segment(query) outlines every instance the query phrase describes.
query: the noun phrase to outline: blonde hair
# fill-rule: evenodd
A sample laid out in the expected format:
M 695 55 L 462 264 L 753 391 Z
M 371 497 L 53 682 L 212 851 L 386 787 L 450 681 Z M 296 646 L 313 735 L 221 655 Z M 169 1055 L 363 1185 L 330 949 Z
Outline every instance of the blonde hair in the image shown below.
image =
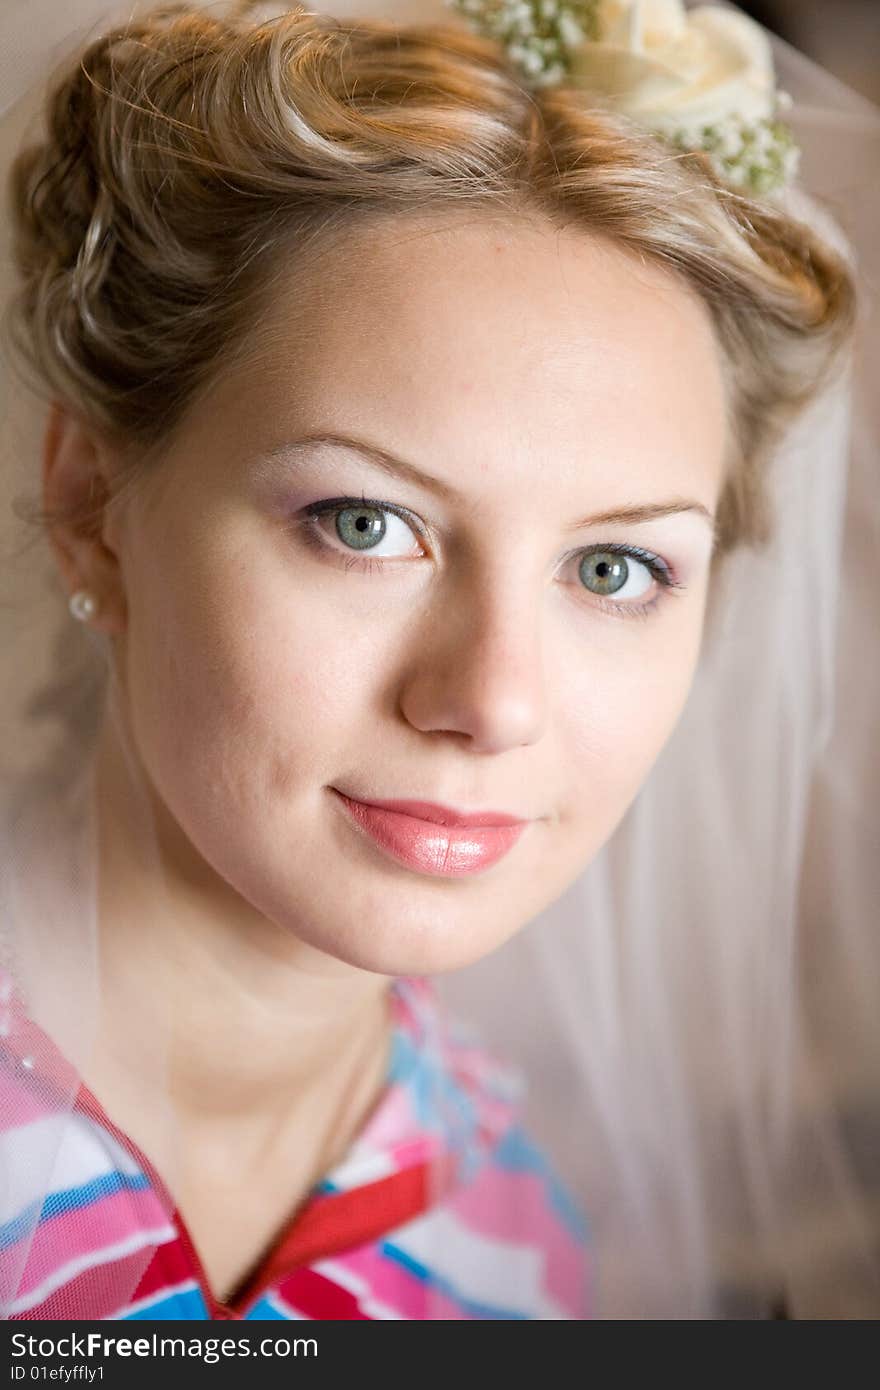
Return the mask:
M 46 103 L 46 138 L 18 154 L 11 175 L 15 257 L 21 279 L 6 325 L 15 349 L 50 394 L 150 459 L 253 329 L 277 273 L 306 273 L 314 255 L 365 218 L 463 208 L 534 214 L 599 236 L 674 273 L 706 302 L 717 334 L 729 397 L 731 453 L 717 519 L 716 559 L 740 543 L 761 544 L 771 529 L 764 476 L 769 453 L 785 427 L 827 380 L 851 339 L 856 307 L 854 283 L 844 259 L 808 227 L 768 202 L 750 198 L 717 179 L 703 155 L 680 152 L 570 87 L 527 91 L 501 47 L 457 24 L 397 26 L 383 20 L 347 22 L 297 9 L 261 21 L 258 0 L 238 0 L 223 9 L 166 3 L 98 39 L 53 79 Z

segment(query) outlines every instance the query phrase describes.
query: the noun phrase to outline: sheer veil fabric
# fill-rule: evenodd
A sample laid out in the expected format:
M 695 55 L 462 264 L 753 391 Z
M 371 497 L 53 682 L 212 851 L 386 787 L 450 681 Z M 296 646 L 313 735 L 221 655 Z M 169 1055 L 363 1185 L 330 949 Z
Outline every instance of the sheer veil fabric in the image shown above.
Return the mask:
M 788 118 L 803 153 L 798 183 L 784 194 L 794 212 L 842 248 L 857 270 L 862 308 L 856 356 L 790 429 L 772 462 L 776 531 L 768 546 L 731 555 L 714 604 L 693 689 L 674 733 L 613 836 L 567 892 L 506 945 L 473 966 L 438 978 L 441 997 L 475 1034 L 525 1073 L 528 1124 L 590 1216 L 595 1314 L 601 1317 L 767 1317 L 781 1299 L 791 1317 L 880 1316 L 880 834 L 880 655 L 877 638 L 880 579 L 880 363 L 878 215 L 880 111 L 774 36 L 777 81 L 794 99 Z M 100 842 L 91 799 L 95 737 L 104 705 L 119 720 L 114 677 L 100 635 L 71 620 L 47 545 L 21 518 L 22 499 L 37 500 L 45 404 L 15 374 L 4 351 L 0 485 L 3 779 L 0 840 L 0 1033 L 21 1032 L 19 1051 L 56 1044 L 39 1062 L 53 1075 L 53 1112 L 26 1172 L 7 1157 L 0 1178 L 2 1212 L 17 1214 L 16 1241 L 0 1245 L 0 1309 L 14 1306 L 28 1243 L 20 1234 L 36 1223 L 109 994 L 120 1009 L 138 988 L 119 960 L 102 960 L 98 920 L 125 907 L 100 901 Z M 0 163 L 2 174 L 36 121 L 47 72 L 80 43 L 145 6 L 110 7 L 98 0 L 6 0 L 0 20 Z M 153 999 L 133 1012 L 149 1032 L 131 1040 L 150 1054 L 172 1156 L 176 1118 L 165 1079 L 177 1003 Z M 343 0 L 325 9 L 339 17 L 462 23 L 441 0 Z M 139 824 L 144 890 L 162 911 L 163 867 L 146 795 L 129 767 L 128 805 Z M 3 1129 L 16 1125 L 17 1090 L 0 1074 Z M 4 308 L 14 283 L 4 214 L 0 288 Z

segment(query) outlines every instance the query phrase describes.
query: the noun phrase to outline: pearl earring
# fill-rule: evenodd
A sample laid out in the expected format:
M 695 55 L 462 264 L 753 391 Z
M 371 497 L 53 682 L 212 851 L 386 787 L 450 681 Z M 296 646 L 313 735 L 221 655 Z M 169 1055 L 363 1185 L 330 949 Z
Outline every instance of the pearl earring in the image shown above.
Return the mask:
M 81 621 L 85 622 L 92 618 L 97 610 L 97 602 L 93 594 L 83 588 L 73 593 L 69 599 L 69 608 L 72 616 Z

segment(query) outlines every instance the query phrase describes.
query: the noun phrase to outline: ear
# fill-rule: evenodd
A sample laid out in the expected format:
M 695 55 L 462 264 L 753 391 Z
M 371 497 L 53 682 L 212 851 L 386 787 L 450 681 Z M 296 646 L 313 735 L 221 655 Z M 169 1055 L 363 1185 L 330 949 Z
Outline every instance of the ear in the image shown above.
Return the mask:
M 110 486 L 111 471 L 106 444 L 80 420 L 57 402 L 52 402 L 44 436 L 42 480 L 44 507 L 53 512 L 60 511 L 71 518 L 49 523 L 49 538 L 68 596 L 79 589 L 86 589 L 97 599 L 97 612 L 88 625 L 112 635 L 126 630 L 126 607 L 123 575 L 118 556 L 108 540 L 111 529 L 106 508 L 112 496 Z M 88 516 L 76 518 L 86 508 Z

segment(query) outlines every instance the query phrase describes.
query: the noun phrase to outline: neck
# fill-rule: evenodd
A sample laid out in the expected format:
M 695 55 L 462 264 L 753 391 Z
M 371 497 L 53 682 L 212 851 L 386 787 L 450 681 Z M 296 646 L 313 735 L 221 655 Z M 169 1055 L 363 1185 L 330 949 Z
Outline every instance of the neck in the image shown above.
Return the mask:
M 344 1149 L 346 1120 L 366 1115 L 383 1087 L 390 1034 L 388 977 L 357 969 L 313 949 L 259 913 L 202 860 L 150 788 L 147 814 L 144 774 L 135 792 L 117 732 L 108 720 L 101 734 L 96 771 L 100 853 L 99 932 L 102 1010 L 94 1074 L 112 1094 L 135 1096 L 141 1111 L 151 1096 L 158 1107 L 172 1097 L 175 1121 L 194 1143 L 238 1142 L 240 1154 L 259 1155 L 294 1124 L 337 1134 Z

